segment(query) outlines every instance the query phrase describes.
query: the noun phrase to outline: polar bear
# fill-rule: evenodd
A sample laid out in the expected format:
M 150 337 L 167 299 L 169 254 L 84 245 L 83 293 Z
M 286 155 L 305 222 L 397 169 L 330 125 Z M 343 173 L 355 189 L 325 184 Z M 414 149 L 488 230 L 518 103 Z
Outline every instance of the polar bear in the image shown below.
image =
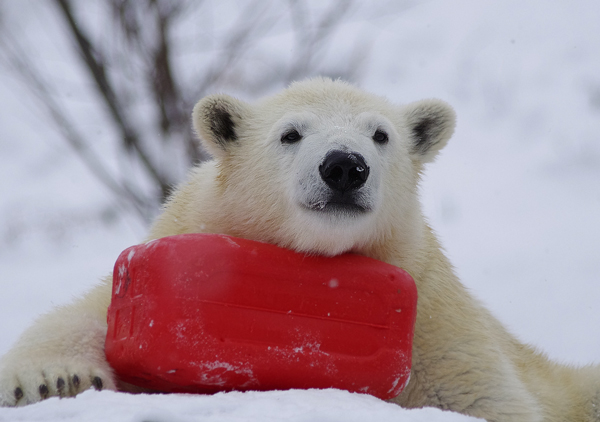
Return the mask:
M 393 401 L 408 408 L 432 406 L 494 421 L 600 421 L 600 371 L 595 367 L 575 369 L 554 364 L 528 346 L 520 343 L 461 285 L 422 214 L 417 190 L 424 164 L 431 162 L 453 133 L 456 118 L 450 106 L 438 100 L 426 100 L 399 107 L 383 98 L 364 92 L 344 82 L 319 78 L 292 84 L 288 89 L 251 105 L 226 95 L 212 95 L 201 100 L 193 110 L 193 124 L 203 143 L 214 159 L 193 169 L 188 180 L 174 192 L 151 229 L 148 240 L 183 233 L 218 233 L 267 242 L 302 252 L 332 256 L 346 252 L 362 254 L 406 269 L 416 281 L 419 296 L 414 342 L 412 376 L 405 390 Z M 50 396 L 72 396 L 86 389 L 129 389 L 115 378 L 102 352 L 106 330 L 106 313 L 111 294 L 110 276 L 81 300 L 40 318 L 0 361 L 0 402 L 9 406 L 32 403 Z

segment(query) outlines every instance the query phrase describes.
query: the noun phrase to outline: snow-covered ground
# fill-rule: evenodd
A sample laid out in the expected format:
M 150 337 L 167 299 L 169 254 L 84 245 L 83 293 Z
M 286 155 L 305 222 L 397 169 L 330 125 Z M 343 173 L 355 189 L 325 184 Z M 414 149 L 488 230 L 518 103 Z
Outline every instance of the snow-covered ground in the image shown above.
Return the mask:
M 430 165 L 422 187 L 424 209 L 463 281 L 517 337 L 542 349 L 554 360 L 579 365 L 600 360 L 600 171 L 600 4 L 595 0 L 565 2 L 534 0 L 456 0 L 408 3 L 404 12 L 346 27 L 338 42 L 342 43 L 361 30 L 375 35 L 362 87 L 401 103 L 434 96 L 450 102 L 458 112 L 458 130 L 436 163 Z M 143 239 L 144 229 L 132 220 L 111 217 L 112 200 L 54 134 L 41 132 L 29 110 L 33 105 L 19 102 L 17 93 L 4 73 L 0 89 L 0 299 L 0 354 L 4 353 L 36 316 L 84 292 L 109 270 L 121 250 Z M 245 421 L 468 421 L 473 419 L 430 409 L 407 411 L 374 398 L 337 391 L 294 391 L 286 392 L 220 394 L 213 396 L 134 396 L 104 392 L 89 392 L 73 400 L 52 400 L 22 409 L 0 409 L 0 421 L 190 421 L 194 420 Z M 281 55 L 290 50 L 282 44 Z
M 372 396 L 353 394 L 338 390 L 294 390 L 290 391 L 220 393 L 213 396 L 170 395 L 148 396 L 127 395 L 107 391 L 103 392 L 90 391 L 81 395 L 75 400 L 60 400 L 56 398 L 33 405 L 26 409 L 3 409 L 0 413 L 0 422 L 44 422 L 52 420 L 64 422 L 95 422 L 99 421 L 122 422 L 190 422 L 194 421 L 211 422 L 338 422 L 393 421 L 424 422 L 474 422 L 483 420 L 431 408 L 411 410 L 403 409 L 396 405 L 380 401 Z

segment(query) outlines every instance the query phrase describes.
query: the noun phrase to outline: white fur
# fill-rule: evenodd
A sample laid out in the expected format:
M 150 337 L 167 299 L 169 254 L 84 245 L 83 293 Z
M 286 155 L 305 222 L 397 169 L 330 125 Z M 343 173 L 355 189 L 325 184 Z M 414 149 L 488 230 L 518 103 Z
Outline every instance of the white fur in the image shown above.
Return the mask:
M 431 161 L 452 135 L 455 117 L 451 107 L 438 100 L 426 100 L 400 107 L 337 80 L 317 79 L 294 84 L 283 92 L 250 105 L 222 94 L 201 99 L 193 113 L 194 127 L 215 159 L 192 170 L 187 182 L 178 188 L 153 226 L 149 238 L 193 232 L 220 233 L 268 242 L 308 253 L 331 255 L 353 251 L 405 268 L 416 280 L 419 296 L 411 378 L 407 387 L 394 401 L 406 407 L 434 406 L 496 421 L 598 421 L 600 374 L 596 367 L 574 369 L 554 364 L 531 348 L 518 342 L 460 284 L 434 235 L 423 219 L 417 191 L 423 164 Z M 4 405 L 26 404 L 40 399 L 39 384 L 49 385 L 49 394 L 57 394 L 56 381 L 79 373 L 89 387 L 93 378 L 100 375 L 107 389 L 118 385 L 102 356 L 106 311 L 110 295 L 110 278 L 81 301 L 41 318 L 0 362 L 0 399 Z M 370 169 L 369 178 L 356 191 L 355 200 L 366 212 L 331 211 L 325 207 L 331 192 L 317 169 L 332 149 L 361 155 Z M 303 136 L 297 143 L 281 143 L 281 136 L 293 128 Z M 383 145 L 372 140 L 375 130 L 384 130 L 390 139 Z M 14 393 L 18 386 L 24 394 L 17 404 Z

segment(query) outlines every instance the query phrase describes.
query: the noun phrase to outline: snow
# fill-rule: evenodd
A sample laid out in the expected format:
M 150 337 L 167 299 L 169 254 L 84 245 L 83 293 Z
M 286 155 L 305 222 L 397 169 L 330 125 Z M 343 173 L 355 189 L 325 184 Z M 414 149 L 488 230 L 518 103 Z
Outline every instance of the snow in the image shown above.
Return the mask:
M 600 342 L 600 182 L 600 4 L 595 0 L 552 2 L 539 0 L 449 1 L 407 2 L 403 11 L 346 26 L 337 41 L 344 50 L 361 30 L 371 41 L 362 87 L 401 103 L 429 97 L 443 98 L 455 107 L 459 119 L 456 133 L 435 164 L 429 165 L 421 189 L 425 212 L 465 285 L 520 339 L 536 346 L 557 361 L 580 365 L 599 361 Z M 38 315 L 83 293 L 110 270 L 120 251 L 143 240 L 144 230 L 133 218 L 117 216 L 110 211 L 116 207 L 108 193 L 92 178 L 56 134 L 41 132 L 28 104 L 22 104 L 10 82 L 0 84 L 0 251 L 0 355 L 9 349 L 18 336 Z M 89 391 L 75 399 L 53 400 L 19 409 L 0 409 L 0 421 L 244 421 L 472 421 L 476 419 L 432 409 L 406 410 L 371 397 L 334 390 L 308 391 L 230 393 L 211 396 L 164 395 L 144 396 Z M 281 45 L 270 54 L 290 54 L 290 46 Z M 12 80 L 0 68 L 3 82 Z M 50 62 L 48 51 L 41 58 Z
M 123 422 L 190 422 L 194 421 L 211 422 L 312 422 L 316 421 L 323 422 L 403 421 L 418 422 L 473 422 L 482 420 L 432 408 L 413 410 L 407 410 L 367 395 L 353 394 L 338 390 L 293 390 L 289 391 L 219 393 L 211 396 L 169 395 L 127 395 L 107 391 L 103 392 L 89 391 L 82 394 L 75 399 L 64 399 L 52 398 L 24 409 L 3 409 L 0 413 L 0 422 L 33 422 L 53 420 L 64 422 L 93 422 L 100 421 Z

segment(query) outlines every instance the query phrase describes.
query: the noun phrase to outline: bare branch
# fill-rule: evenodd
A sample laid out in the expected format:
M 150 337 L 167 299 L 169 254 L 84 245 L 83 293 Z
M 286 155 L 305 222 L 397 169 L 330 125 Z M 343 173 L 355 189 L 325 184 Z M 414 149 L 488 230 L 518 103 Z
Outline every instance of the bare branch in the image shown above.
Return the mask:
M 97 88 L 109 110 L 114 121 L 121 132 L 123 137 L 123 141 L 126 147 L 134 149 L 144 166 L 161 190 L 163 199 L 167 197 L 171 188 L 170 184 L 158 170 L 156 165 L 152 162 L 148 154 L 141 143 L 139 137 L 133 127 L 128 121 L 126 114 L 119 103 L 112 86 L 106 76 L 105 66 L 98 50 L 92 44 L 90 40 L 84 33 L 79 24 L 77 23 L 71 10 L 71 6 L 68 0 L 55 0 L 63 14 L 68 24 L 68 27 L 76 40 L 79 51 L 86 66 L 96 83 Z
M 127 184 L 117 181 L 96 154 L 89 147 L 85 140 L 70 122 L 67 114 L 54 99 L 48 88 L 49 84 L 44 79 L 31 61 L 17 40 L 6 31 L 0 39 L 1 50 L 6 57 L 3 61 L 14 69 L 14 73 L 20 76 L 33 93 L 37 96 L 56 125 L 63 134 L 65 139 L 97 179 L 125 204 L 129 203 L 138 214 L 146 220 L 153 211 L 152 204 L 142 197 L 134 190 L 130 189 Z

